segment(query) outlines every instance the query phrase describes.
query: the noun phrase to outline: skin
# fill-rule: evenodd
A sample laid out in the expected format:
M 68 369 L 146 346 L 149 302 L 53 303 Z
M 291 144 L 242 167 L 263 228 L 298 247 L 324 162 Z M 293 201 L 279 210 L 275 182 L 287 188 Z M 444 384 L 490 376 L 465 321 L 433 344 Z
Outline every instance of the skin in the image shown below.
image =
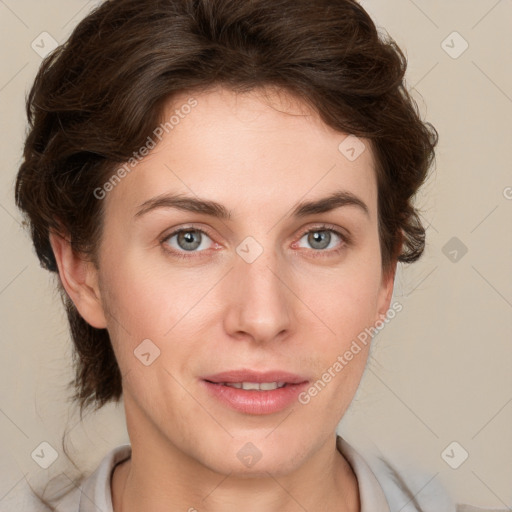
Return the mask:
M 368 357 L 369 343 L 306 405 L 295 403 L 284 411 L 265 415 L 243 414 L 212 399 L 203 388 L 200 377 L 232 369 L 280 369 L 302 375 L 314 383 L 349 347 L 358 334 L 384 316 L 390 305 L 395 267 L 383 274 L 378 233 L 377 188 L 371 144 L 362 138 L 367 148 L 355 161 L 349 161 L 337 148 L 347 135 L 329 128 L 304 103 L 281 90 L 256 90 L 243 94 L 219 88 L 193 95 L 198 105 L 106 196 L 104 230 L 98 254 L 99 268 L 72 252 L 68 242 L 54 233 L 51 238 L 62 283 L 84 319 L 97 328 L 108 328 L 122 374 L 125 413 L 132 450 L 132 459 L 116 467 L 111 485 L 115 512 L 180 510 L 217 511 L 360 511 L 356 476 L 335 445 L 335 431 L 357 390 Z M 229 221 L 198 213 L 161 207 L 136 218 L 138 207 L 150 198 L 169 192 L 218 201 L 233 212 Z M 324 197 L 339 189 L 353 193 L 367 205 L 368 214 L 354 204 L 301 218 L 290 216 L 295 204 Z M 189 225 L 208 234 L 193 232 L 202 245 L 189 252 L 176 235 L 161 242 L 162 237 Z M 264 248 L 262 254 L 250 264 L 237 254 L 236 247 L 250 235 Z M 160 356 L 147 367 L 133 353 L 144 339 L 150 339 L 160 350 Z M 332 232 L 327 249 L 306 234 L 308 230 L 321 231 L 324 222 L 352 239 L 348 244 Z M 255 465 L 247 469 L 236 455 L 247 442 L 253 443 L 263 455 Z M 181 95 L 170 104 L 166 118 L 192 95 Z M 172 249 L 192 257 L 184 259 L 172 256 Z

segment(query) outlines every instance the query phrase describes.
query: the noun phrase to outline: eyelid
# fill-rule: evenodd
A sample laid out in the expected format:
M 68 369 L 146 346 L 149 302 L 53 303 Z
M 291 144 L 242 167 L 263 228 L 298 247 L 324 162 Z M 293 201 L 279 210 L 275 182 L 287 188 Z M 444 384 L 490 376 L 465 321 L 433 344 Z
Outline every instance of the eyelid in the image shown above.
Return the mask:
M 335 233 L 339 237 L 341 241 L 337 247 L 327 250 L 305 249 L 310 258 L 317 259 L 317 258 L 326 259 L 341 255 L 345 251 L 352 245 L 352 236 L 344 229 L 338 226 L 327 223 L 321 223 L 316 225 L 307 227 L 301 233 L 297 241 L 291 245 L 295 247 L 305 235 L 311 232 L 322 231 L 327 231 Z
M 177 236 L 180 232 L 195 231 L 199 232 L 208 236 L 212 242 L 213 245 L 218 247 L 219 245 L 214 239 L 209 229 L 202 226 L 201 227 L 192 224 L 188 224 L 173 228 L 164 232 L 165 234 L 158 236 L 159 244 L 161 245 L 172 237 Z M 166 252 L 175 255 L 177 254 L 180 255 L 187 252 L 185 251 L 178 251 L 170 249 L 166 249 Z M 207 250 L 201 251 L 193 251 L 189 254 L 200 254 L 206 252 Z
M 312 231 L 332 231 L 342 238 L 342 240 L 348 244 L 352 242 L 352 238 L 348 230 L 344 229 L 339 226 L 327 223 L 320 223 L 306 228 L 301 232 L 300 239 L 306 234 Z

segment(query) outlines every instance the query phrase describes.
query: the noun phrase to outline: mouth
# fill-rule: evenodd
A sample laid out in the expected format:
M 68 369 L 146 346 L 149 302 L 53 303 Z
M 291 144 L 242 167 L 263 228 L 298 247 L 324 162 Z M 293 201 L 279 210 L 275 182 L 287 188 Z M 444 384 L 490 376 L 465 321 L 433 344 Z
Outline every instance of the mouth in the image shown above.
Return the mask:
M 297 384 L 307 382 L 308 378 L 300 375 L 280 370 L 258 371 L 243 369 L 231 370 L 203 377 L 203 380 L 216 384 L 232 385 L 231 384 L 250 386 L 243 389 L 257 389 L 256 386 L 267 385 L 282 387 L 288 384 Z
M 297 400 L 297 396 L 309 383 L 308 379 L 299 375 L 281 371 L 258 372 L 245 370 L 235 370 L 205 377 L 201 379 L 210 397 L 214 398 L 221 404 L 242 413 L 256 415 L 265 415 L 281 411 L 289 407 Z
M 251 391 L 269 391 L 282 388 L 289 384 L 285 382 L 263 382 L 259 383 L 255 382 L 213 382 L 206 380 L 212 384 L 213 384 L 236 388 Z

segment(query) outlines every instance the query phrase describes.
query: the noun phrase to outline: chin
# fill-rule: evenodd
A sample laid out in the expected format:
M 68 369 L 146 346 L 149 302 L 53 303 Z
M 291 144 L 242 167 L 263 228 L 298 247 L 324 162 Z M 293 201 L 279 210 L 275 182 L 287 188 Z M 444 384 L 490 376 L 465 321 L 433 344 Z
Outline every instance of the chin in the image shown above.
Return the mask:
M 288 474 L 296 470 L 307 456 L 305 449 L 305 441 L 293 440 L 290 435 L 283 435 L 277 439 L 269 439 L 269 430 L 264 431 L 250 435 L 237 436 L 232 439 L 228 446 L 217 445 L 217 450 L 208 452 L 207 460 L 203 459 L 205 464 L 212 470 L 221 474 L 236 476 L 242 478 L 251 478 L 268 477 L 269 473 L 276 477 Z

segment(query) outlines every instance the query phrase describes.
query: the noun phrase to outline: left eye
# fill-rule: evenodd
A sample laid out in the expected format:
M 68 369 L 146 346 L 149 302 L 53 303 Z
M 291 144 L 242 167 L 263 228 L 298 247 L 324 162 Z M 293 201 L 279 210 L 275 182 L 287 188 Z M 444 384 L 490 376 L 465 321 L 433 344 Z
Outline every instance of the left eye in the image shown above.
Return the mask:
M 339 238 L 343 243 L 346 239 L 341 234 L 334 230 L 329 228 L 316 228 L 306 232 L 302 235 L 301 240 L 306 237 L 308 243 L 314 250 L 318 250 L 322 251 L 325 249 L 334 248 L 329 246 L 333 240 L 333 233 L 335 238 Z

